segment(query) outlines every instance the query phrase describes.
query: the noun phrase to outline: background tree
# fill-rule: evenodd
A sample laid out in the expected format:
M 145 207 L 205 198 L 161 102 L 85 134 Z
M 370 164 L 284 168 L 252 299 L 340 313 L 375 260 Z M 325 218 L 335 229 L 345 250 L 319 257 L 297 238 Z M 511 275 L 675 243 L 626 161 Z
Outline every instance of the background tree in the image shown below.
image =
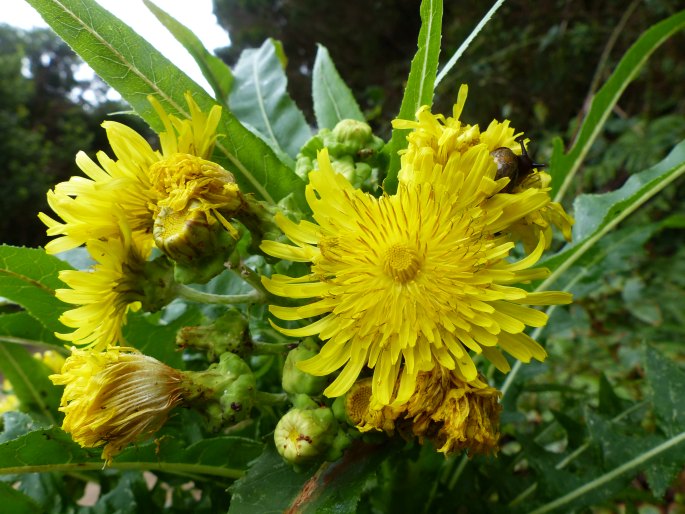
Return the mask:
M 112 112 L 126 110 L 125 103 L 106 100 L 108 86 L 97 77 L 79 79 L 82 60 L 49 29 L 38 29 L 26 32 L 6 25 L 0 25 L 0 164 L 1 168 L 0 193 L 2 212 L 0 219 L 0 242 L 16 245 L 40 246 L 46 241 L 44 225 L 38 220 L 36 213 L 47 209 L 46 191 L 78 171 L 73 159 L 79 150 L 84 150 L 93 157 L 97 149 L 108 149 L 108 144 L 100 123 Z M 135 118 L 124 116 L 128 123 L 136 123 Z

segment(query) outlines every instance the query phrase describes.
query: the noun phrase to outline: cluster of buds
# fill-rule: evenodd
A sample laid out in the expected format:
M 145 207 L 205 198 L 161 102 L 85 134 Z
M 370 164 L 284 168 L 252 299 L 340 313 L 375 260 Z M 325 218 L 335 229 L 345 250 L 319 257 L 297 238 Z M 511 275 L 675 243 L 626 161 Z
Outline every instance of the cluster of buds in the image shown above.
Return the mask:
M 379 171 L 383 169 L 385 156 L 381 151 L 384 145 L 383 140 L 374 135 L 370 126 L 363 122 L 350 119 L 346 119 L 339 122 L 333 129 L 322 129 L 303 146 L 297 157 L 296 172 L 300 177 L 306 180 L 310 171 L 317 168 L 317 154 L 322 148 L 327 148 L 333 165 L 338 172 L 345 176 L 348 181 L 356 188 L 367 187 L 378 183 Z

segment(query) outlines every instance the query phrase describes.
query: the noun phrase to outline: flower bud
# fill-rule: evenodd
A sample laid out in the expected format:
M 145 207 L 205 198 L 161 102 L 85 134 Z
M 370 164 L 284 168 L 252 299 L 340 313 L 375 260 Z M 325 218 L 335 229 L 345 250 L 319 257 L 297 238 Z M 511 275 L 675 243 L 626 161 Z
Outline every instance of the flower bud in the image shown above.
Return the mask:
M 310 339 L 306 339 L 297 347 L 288 353 L 283 369 L 282 384 L 283 390 L 288 393 L 295 394 L 317 395 L 321 394 L 327 383 L 327 376 L 315 376 L 300 370 L 296 364 L 301 361 L 311 358 L 318 354 L 319 350 L 317 345 Z
M 198 372 L 185 372 L 184 376 L 187 381 L 187 387 L 193 391 L 191 406 L 206 415 L 210 430 L 217 430 L 226 424 L 233 424 L 249 417 L 256 400 L 257 391 L 256 386 L 256 380 L 249 366 L 239 357 L 232 353 L 223 353 L 220 358 L 219 362 L 210 366 L 206 371 Z
M 299 464 L 314 458 L 324 456 L 333 443 L 338 432 L 338 427 L 331 410 L 325 407 L 313 409 L 302 409 L 294 408 L 289 411 L 279 420 L 274 433 L 274 439 L 277 450 L 284 459 L 293 464 Z
M 345 176 L 351 183 L 355 187 L 369 186 L 370 179 L 376 174 L 376 179 L 380 169 L 384 168 L 386 158 L 381 151 L 384 145 L 383 140 L 373 135 L 371 127 L 366 123 L 356 120 L 347 119 L 339 122 L 333 130 L 322 129 L 303 146 L 297 157 L 296 166 L 296 174 L 306 180 L 310 171 L 317 168 L 317 153 L 325 147 L 328 151 L 334 169 Z
M 163 207 L 155 218 L 153 231 L 153 235 L 156 245 L 170 258 L 175 262 L 175 279 L 181 283 L 205 283 L 225 269 L 224 264 L 235 247 L 236 243 L 237 230 L 233 236 L 224 230 L 224 226 L 206 212 L 199 208 L 199 200 L 194 200 L 189 208 L 182 211 L 175 211 L 169 207 Z
M 176 344 L 181 348 L 191 347 L 206 350 L 210 361 L 214 361 L 219 355 L 230 352 L 243 357 L 249 353 L 252 343 L 248 329 L 248 323 L 242 313 L 236 309 L 229 309 L 225 314 L 215 320 L 213 324 L 202 326 L 188 326 L 180 329 L 176 337 Z

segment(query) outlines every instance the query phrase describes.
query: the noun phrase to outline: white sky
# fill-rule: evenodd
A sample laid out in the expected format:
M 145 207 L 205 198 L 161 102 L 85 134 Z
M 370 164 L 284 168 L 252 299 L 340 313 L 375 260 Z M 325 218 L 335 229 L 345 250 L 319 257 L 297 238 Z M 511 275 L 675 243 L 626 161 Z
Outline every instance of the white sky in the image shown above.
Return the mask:
M 136 31 L 200 85 L 212 94 L 210 88 L 190 54 L 185 50 L 144 5 L 142 0 L 95 0 L 100 4 Z M 229 45 L 228 33 L 218 26 L 212 10 L 212 0 L 153 0 L 154 3 L 194 32 L 209 51 Z M 5 23 L 25 29 L 48 26 L 39 14 L 24 0 L 0 0 L 0 23 Z

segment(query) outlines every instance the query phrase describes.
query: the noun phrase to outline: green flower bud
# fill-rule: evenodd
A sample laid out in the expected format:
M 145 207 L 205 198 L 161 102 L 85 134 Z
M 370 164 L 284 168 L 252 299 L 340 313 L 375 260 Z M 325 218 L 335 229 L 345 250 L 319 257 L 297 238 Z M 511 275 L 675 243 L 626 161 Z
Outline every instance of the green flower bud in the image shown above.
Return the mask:
M 175 262 L 174 276 L 176 281 L 182 283 L 205 283 L 225 269 L 224 263 L 234 249 L 237 242 L 237 231 L 232 235 L 227 232 L 222 224 L 210 214 L 198 207 L 198 201 L 194 200 L 190 207 L 181 211 L 175 211 L 169 207 L 163 207 L 154 221 L 153 236 L 158 248 Z
M 328 148 L 330 159 L 335 170 L 343 175 L 356 187 L 369 186 L 374 187 L 370 183 L 374 177 L 377 181 L 380 170 L 385 166 L 385 158 L 381 151 L 384 145 L 383 140 L 373 135 L 371 127 L 367 124 L 358 120 L 346 119 L 339 122 L 333 130 L 323 129 L 302 147 L 297 157 L 296 172 L 302 179 L 307 180 L 309 172 L 317 168 L 316 154 L 324 147 Z
M 233 424 L 243 420 L 249 418 L 253 407 L 255 406 L 257 391 L 256 380 L 253 374 L 249 373 L 240 376 L 224 390 L 219 400 L 222 408 L 222 418 L 229 424 Z
M 303 372 L 297 367 L 296 363 L 310 358 L 318 354 L 318 347 L 311 339 L 307 339 L 294 349 L 289 352 L 285 362 L 283 370 L 282 383 L 283 390 L 288 393 L 295 394 L 319 395 L 327 385 L 327 376 L 316 376 Z
M 351 445 L 352 441 L 352 437 L 348 433 L 341 429 L 339 429 L 331 445 L 326 454 L 326 460 L 331 461 L 335 461 L 342 457 L 345 450 Z
M 149 312 L 155 312 L 159 310 L 170 302 L 175 298 L 173 273 L 173 269 L 168 259 L 164 255 L 153 260 L 145 262 L 143 266 L 142 275 L 143 279 L 139 283 L 143 293 L 140 299 L 144 311 Z
M 333 443 L 338 432 L 338 427 L 331 410 L 324 407 L 322 408 L 304 410 L 295 408 L 290 410 L 279 420 L 274 433 L 274 439 L 277 450 L 284 459 L 293 464 L 298 464 L 317 457 L 324 456 Z
M 371 127 L 366 123 L 357 120 L 349 119 L 339 121 L 332 131 L 332 134 L 337 141 L 347 144 L 356 151 L 367 144 L 371 140 L 373 136 Z
M 206 416 L 210 430 L 218 430 L 221 426 L 233 424 L 249 417 L 257 395 L 256 380 L 249 366 L 237 355 L 230 353 L 223 353 L 220 358 L 219 362 L 210 366 L 205 372 L 185 372 L 184 374 L 190 384 L 186 389 L 191 392 L 192 406 L 203 413 Z
M 176 344 L 181 348 L 191 347 L 206 350 L 210 361 L 214 361 L 219 355 L 230 352 L 243 357 L 249 353 L 252 345 L 248 329 L 248 323 L 242 313 L 236 309 L 230 309 L 210 325 L 200 326 L 189 326 L 181 328 L 178 332 L 176 338 Z

